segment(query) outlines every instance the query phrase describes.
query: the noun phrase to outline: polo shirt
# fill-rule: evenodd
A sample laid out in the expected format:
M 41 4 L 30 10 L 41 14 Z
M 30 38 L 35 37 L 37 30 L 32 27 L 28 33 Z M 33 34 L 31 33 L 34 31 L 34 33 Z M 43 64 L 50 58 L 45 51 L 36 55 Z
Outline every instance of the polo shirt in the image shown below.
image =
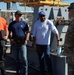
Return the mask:
M 58 31 L 54 25 L 53 22 L 47 19 L 43 22 L 42 22 L 39 20 L 35 22 L 32 33 L 33 36 L 36 37 L 36 44 L 43 45 L 50 45 L 51 31 L 55 34 L 58 34 Z
M 12 21 L 9 25 L 8 29 L 11 33 L 12 31 L 12 38 L 22 37 L 20 36 L 25 37 L 25 32 L 29 30 L 28 24 L 24 21 L 18 21 L 20 22 Z

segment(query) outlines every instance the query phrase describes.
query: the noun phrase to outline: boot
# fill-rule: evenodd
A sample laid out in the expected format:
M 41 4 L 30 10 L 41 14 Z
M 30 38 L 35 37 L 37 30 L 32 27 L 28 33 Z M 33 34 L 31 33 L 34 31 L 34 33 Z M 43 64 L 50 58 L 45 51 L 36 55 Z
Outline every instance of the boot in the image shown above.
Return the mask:
M 3 67 L 1 68 L 0 66 L 1 71 L 1 75 L 6 75 L 5 69 Z
M 24 75 L 29 75 L 27 74 L 26 74 Z
M 20 74 L 23 75 L 29 75 L 27 74 Z
M 16 73 L 16 75 L 22 75 L 20 73 Z

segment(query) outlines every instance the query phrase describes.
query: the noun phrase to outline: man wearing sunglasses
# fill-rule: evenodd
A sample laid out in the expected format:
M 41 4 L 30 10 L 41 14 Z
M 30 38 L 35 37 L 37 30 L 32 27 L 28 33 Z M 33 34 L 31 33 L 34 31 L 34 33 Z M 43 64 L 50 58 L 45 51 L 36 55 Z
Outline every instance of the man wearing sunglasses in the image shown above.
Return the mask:
M 42 12 L 39 12 L 39 20 L 36 21 L 34 25 L 32 34 L 33 36 L 33 46 L 35 46 L 38 56 L 40 65 L 40 75 L 46 75 L 45 69 L 44 66 L 45 68 L 44 62 L 45 60 L 46 65 L 48 72 L 47 70 L 48 74 L 49 75 L 53 75 L 52 69 L 52 65 L 50 57 L 50 42 L 51 32 L 53 32 L 56 36 L 57 41 L 57 45 L 60 45 L 59 40 L 60 40 L 58 31 L 54 25 L 53 22 L 49 21 L 51 20 L 46 19 L 46 15 L 44 11 L 40 11 Z

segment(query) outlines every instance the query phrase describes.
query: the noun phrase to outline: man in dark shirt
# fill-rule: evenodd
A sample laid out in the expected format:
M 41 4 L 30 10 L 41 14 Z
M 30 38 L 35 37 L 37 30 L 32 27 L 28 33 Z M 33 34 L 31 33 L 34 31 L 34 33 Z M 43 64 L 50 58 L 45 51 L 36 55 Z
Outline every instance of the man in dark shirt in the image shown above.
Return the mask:
M 68 13 L 69 17 L 69 21 L 67 22 L 70 22 L 65 36 L 64 49 L 64 53 L 67 57 L 68 67 L 69 71 L 68 69 L 68 75 L 74 75 L 74 1 L 73 4 L 72 2 L 68 8 L 69 14 Z
M 8 31 L 9 29 L 9 34 L 11 37 L 10 41 L 11 39 L 11 48 L 13 56 L 15 56 L 16 64 L 16 69 L 17 75 L 21 75 L 20 74 L 24 75 L 28 75 L 28 65 L 27 56 L 27 52 L 26 45 L 29 38 L 29 29 L 28 24 L 24 21 L 21 20 L 22 13 L 20 12 L 22 11 L 16 11 L 15 14 L 15 20 L 10 23 L 9 26 Z M 11 35 L 12 32 L 12 37 Z

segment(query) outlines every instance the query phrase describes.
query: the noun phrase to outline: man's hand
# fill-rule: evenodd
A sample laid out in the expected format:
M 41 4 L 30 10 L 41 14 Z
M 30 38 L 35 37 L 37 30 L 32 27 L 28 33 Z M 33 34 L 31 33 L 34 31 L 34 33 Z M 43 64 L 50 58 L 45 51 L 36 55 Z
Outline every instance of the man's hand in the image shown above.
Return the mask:
M 3 39 L 6 40 L 9 38 L 6 36 L 4 36 Z
M 11 42 L 11 44 L 15 44 L 16 46 L 16 42 L 12 39 L 10 40 Z
M 27 45 L 27 41 L 28 42 L 26 39 L 24 44 Z

